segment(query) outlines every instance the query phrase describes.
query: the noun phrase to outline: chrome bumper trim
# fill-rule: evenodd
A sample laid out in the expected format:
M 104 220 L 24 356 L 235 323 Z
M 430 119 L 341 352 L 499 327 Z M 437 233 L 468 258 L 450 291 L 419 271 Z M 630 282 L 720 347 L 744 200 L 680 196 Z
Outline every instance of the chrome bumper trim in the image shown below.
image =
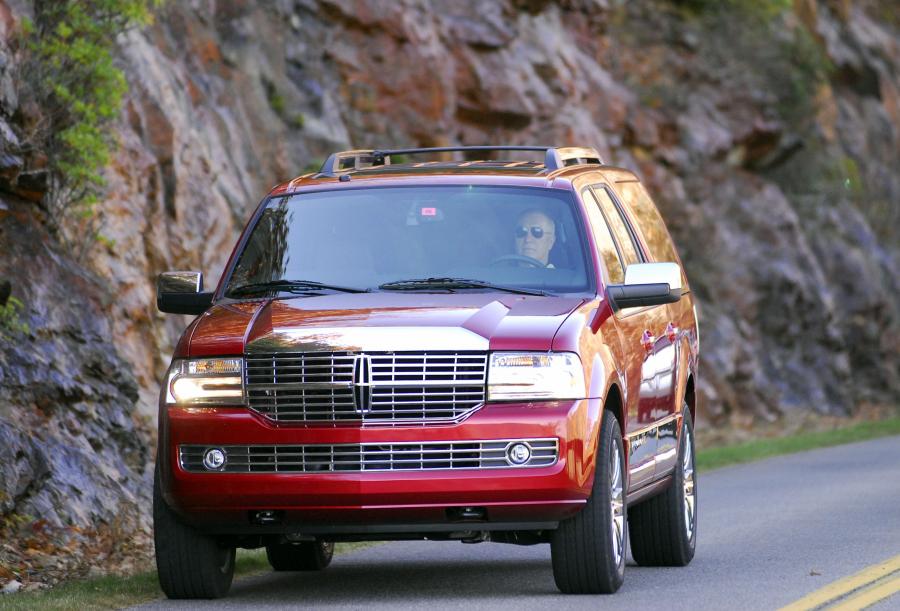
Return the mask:
M 185 472 L 199 473 L 320 473 L 490 469 L 521 469 L 547 467 L 557 463 L 559 450 L 558 439 L 554 438 L 514 439 L 417 443 L 413 442 L 390 443 L 281 445 L 182 445 L 178 448 L 180 466 Z M 531 450 L 531 458 L 524 465 L 515 465 L 507 457 L 508 448 L 517 443 L 525 443 Z M 202 462 L 206 450 L 217 448 L 226 453 L 226 463 L 218 470 L 207 469 Z

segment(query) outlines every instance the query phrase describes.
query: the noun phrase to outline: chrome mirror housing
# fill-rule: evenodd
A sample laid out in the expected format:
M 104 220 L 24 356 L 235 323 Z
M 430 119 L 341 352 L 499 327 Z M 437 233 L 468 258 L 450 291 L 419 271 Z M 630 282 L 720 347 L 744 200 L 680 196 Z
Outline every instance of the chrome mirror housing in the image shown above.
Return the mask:
M 159 274 L 157 282 L 157 293 L 198 293 L 203 291 L 203 276 L 202 272 L 194 271 L 171 271 Z
M 203 292 L 203 276 L 201 272 L 195 271 L 173 271 L 160 273 L 157 280 L 157 306 L 160 311 L 168 313 L 187 314 L 199 314 L 205 311 L 212 303 L 212 292 Z
M 682 275 L 680 267 L 677 263 L 663 262 L 665 263 L 644 263 L 628 265 L 625 274 L 625 285 L 660 284 L 668 284 L 670 290 L 679 292 L 679 297 L 682 286 Z
M 682 278 L 680 266 L 675 263 L 666 262 L 664 263 L 643 263 L 630 265 L 626 268 L 624 284 L 612 285 L 607 287 L 609 297 L 617 309 L 660 305 L 680 301 L 682 294 Z

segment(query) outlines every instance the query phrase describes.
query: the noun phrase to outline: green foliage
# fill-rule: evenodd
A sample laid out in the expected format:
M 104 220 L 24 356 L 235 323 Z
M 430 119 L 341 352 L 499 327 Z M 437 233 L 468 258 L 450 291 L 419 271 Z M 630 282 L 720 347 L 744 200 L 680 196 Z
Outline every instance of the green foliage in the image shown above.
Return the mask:
M 896 29 L 900 29 L 900 11 L 897 6 L 896 0 L 869 0 L 868 2 L 860 3 L 862 10 L 866 12 L 871 18 L 880 23 L 891 26 Z
M 74 234 L 95 233 L 90 228 L 86 233 L 84 225 L 93 218 L 93 206 L 102 194 L 105 183 L 102 175 L 114 143 L 110 125 L 118 116 L 127 85 L 123 72 L 115 64 L 113 53 L 116 37 L 129 28 L 147 25 L 152 21 L 152 9 L 160 5 L 162 0 L 37 0 L 34 4 L 34 20 L 25 23 L 23 30 L 27 55 L 24 65 L 28 78 L 22 80 L 26 95 L 31 97 L 40 109 L 41 115 L 27 141 L 33 151 L 46 155 L 49 190 L 44 199 L 50 228 L 65 241 L 65 224 L 72 218 L 76 219 Z
M 284 96 L 277 92 L 274 88 L 267 89 L 267 94 L 269 105 L 276 114 L 281 115 L 286 111 L 286 104 Z
M 301 113 L 290 113 L 287 100 L 277 89 L 275 84 L 267 79 L 263 79 L 263 84 L 268 102 L 270 107 L 289 127 L 299 130 L 303 128 L 305 124 L 305 116 Z
M 111 252 L 113 252 L 115 248 L 116 244 L 116 240 L 102 234 L 98 233 L 96 237 L 97 241 Z
M 823 134 L 813 132 L 804 138 L 802 149 L 776 166 L 766 169 L 765 173 L 767 178 L 776 182 L 805 220 L 803 226 L 806 231 L 820 234 L 824 231 L 832 231 L 831 224 L 827 219 L 827 210 L 846 204 L 860 211 L 867 220 L 876 237 L 884 244 L 900 244 L 900 208 L 891 197 L 889 191 L 880 182 L 881 165 L 876 160 L 874 164 L 864 157 L 850 157 L 846 150 L 825 139 Z
M 314 158 L 301 169 L 301 174 L 313 173 L 317 173 L 321 168 L 325 160 L 326 159 L 320 158 Z
M 6 304 L 0 306 L 0 338 L 7 338 L 12 334 L 30 334 L 30 329 L 28 325 L 20 320 L 20 314 L 24 309 L 24 304 L 17 298 L 10 296 L 7 300 Z
M 289 124 L 292 128 L 300 130 L 305 126 L 305 117 L 302 113 L 298 113 L 293 116 L 289 122 Z
M 163 594 L 159 587 L 156 570 L 142 572 L 128 576 L 112 575 L 98 578 L 69 581 L 47 590 L 4 596 L 0 595 L 0 611 L 30 611 L 34 609 L 53 610 L 65 610 L 76 609 L 83 610 L 120 609 L 163 598 Z M 238 549 L 234 577 L 241 578 L 269 571 L 270 567 L 263 549 L 246 550 Z M 379 542 L 336 543 L 335 554 L 340 555 L 378 545 Z
M 893 418 L 881 421 L 864 422 L 832 430 L 804 433 L 792 436 L 769 439 L 761 439 L 740 444 L 699 450 L 697 454 L 697 467 L 701 470 L 709 470 L 729 465 L 750 462 L 774 456 L 795 453 L 820 448 L 868 440 L 891 435 L 900 435 L 900 418 Z
M 811 118 L 815 103 L 815 97 L 820 86 L 826 82 L 829 74 L 833 68 L 823 49 L 805 28 L 796 28 L 789 39 L 779 41 L 778 46 L 782 61 L 778 69 L 784 71 L 777 74 L 771 73 L 770 78 L 780 86 L 779 94 L 779 113 L 788 121 L 800 121 Z
M 853 199 L 856 200 L 862 197 L 864 193 L 863 182 L 859 167 L 855 160 L 849 156 L 844 156 L 834 162 L 827 172 L 827 177 L 831 182 L 840 184 L 841 188 Z
M 674 0 L 674 4 L 681 7 L 690 13 L 698 15 L 721 11 L 736 13 L 757 18 L 766 21 L 777 17 L 792 8 L 792 0 Z
M 696 33 L 698 55 L 714 69 L 714 73 L 731 87 L 757 92 L 774 98 L 774 106 L 783 121 L 799 129 L 804 128 L 814 116 L 816 95 L 832 69 L 824 50 L 807 30 L 793 18 L 793 0 L 668 0 L 683 18 L 683 28 Z M 690 91 L 681 96 L 675 91 L 651 92 L 652 97 L 678 103 L 690 99 Z M 680 85 L 674 84 L 668 89 L 677 89 Z

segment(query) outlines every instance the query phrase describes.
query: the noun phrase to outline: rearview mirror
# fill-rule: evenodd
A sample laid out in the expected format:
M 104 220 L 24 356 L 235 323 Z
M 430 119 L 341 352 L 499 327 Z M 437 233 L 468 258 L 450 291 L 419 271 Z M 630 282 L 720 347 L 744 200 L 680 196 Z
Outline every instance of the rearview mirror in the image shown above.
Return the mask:
M 651 306 L 678 302 L 682 295 L 681 269 L 677 263 L 645 263 L 629 265 L 626 269 L 624 284 L 608 285 L 608 294 L 617 309 L 623 309 L 632 307 Z
M 190 314 L 197 315 L 202 313 L 212 304 L 213 292 L 203 292 L 203 276 L 201 272 L 191 271 L 174 271 L 161 273 L 158 277 L 157 284 L 157 307 L 162 312 L 180 314 Z

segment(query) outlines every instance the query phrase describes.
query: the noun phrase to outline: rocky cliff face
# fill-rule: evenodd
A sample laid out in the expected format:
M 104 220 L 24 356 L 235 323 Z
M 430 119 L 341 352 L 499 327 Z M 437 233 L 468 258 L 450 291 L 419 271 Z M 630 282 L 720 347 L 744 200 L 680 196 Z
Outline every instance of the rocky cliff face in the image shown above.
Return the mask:
M 0 278 L 14 278 L 14 293 L 28 305 L 29 333 L 2 331 L 0 358 L 0 541 L 0 583 L 14 576 L 24 581 L 43 575 L 66 578 L 87 568 L 85 563 L 122 561 L 120 552 L 138 542 L 140 549 L 147 550 L 152 483 L 152 426 L 148 420 L 134 417 L 138 388 L 129 363 L 118 355 L 108 315 L 111 295 L 96 279 L 47 247 L 48 237 L 34 222 L 27 206 L 8 201 L 0 211 L 0 240 L 4 250 L 0 262 Z M 74 549 L 91 554 L 72 556 Z
M 118 293 L 112 323 L 142 388 L 152 389 L 183 321 L 167 320 L 152 311 L 152 279 L 162 268 L 200 268 L 215 279 L 246 216 L 267 188 L 340 148 L 410 144 L 570 142 L 595 144 L 610 162 L 636 169 L 650 183 L 670 224 L 702 301 L 705 414 L 721 426 L 735 413 L 773 419 L 791 408 L 847 415 L 862 402 L 897 398 L 898 262 L 897 205 L 900 194 L 900 98 L 897 87 L 900 53 L 897 24 L 881 18 L 891 3 L 798 2 L 795 15 L 767 22 L 767 16 L 705 9 L 691 11 L 673 3 L 539 2 L 321 2 L 276 2 L 264 9 L 247 2 L 200 2 L 171 8 L 157 28 L 123 41 L 123 57 L 133 90 L 121 131 L 124 148 L 111 171 L 113 187 L 106 209 L 116 248 L 98 254 L 93 262 Z M 827 78 L 816 80 L 815 69 L 833 64 Z
M 337 149 L 372 146 L 501 143 L 591 144 L 611 163 L 635 169 L 648 182 L 676 239 L 700 302 L 702 340 L 701 425 L 733 435 L 753 422 L 815 414 L 850 415 L 870 405 L 896 406 L 900 393 L 900 236 L 900 24 L 892 1 L 798 0 L 786 16 L 766 12 L 764 2 L 611 2 L 603 0 L 399 1 L 280 0 L 276 2 L 194 0 L 169 4 L 153 27 L 121 36 L 119 55 L 131 88 L 117 130 L 120 146 L 108 170 L 109 194 L 101 206 L 107 245 L 97 245 L 83 269 L 54 252 L 26 198 L 40 195 L 40 181 L 16 152 L 15 54 L 5 48 L 0 73 L 3 142 L 0 271 L 26 305 L 30 333 L 5 342 L 0 361 L 0 505 L 3 515 L 44 515 L 57 524 L 102 525 L 121 507 L 147 508 L 146 468 L 150 455 L 140 416 L 154 417 L 157 385 L 185 320 L 155 312 L 154 276 L 167 269 L 202 269 L 214 283 L 249 212 L 272 184 L 292 177 Z M 6 40 L 29 6 L 0 2 Z M 74 495 L 73 486 L 82 491 L 82 504 L 61 503 Z M 146 527 L 144 512 L 128 528 Z

